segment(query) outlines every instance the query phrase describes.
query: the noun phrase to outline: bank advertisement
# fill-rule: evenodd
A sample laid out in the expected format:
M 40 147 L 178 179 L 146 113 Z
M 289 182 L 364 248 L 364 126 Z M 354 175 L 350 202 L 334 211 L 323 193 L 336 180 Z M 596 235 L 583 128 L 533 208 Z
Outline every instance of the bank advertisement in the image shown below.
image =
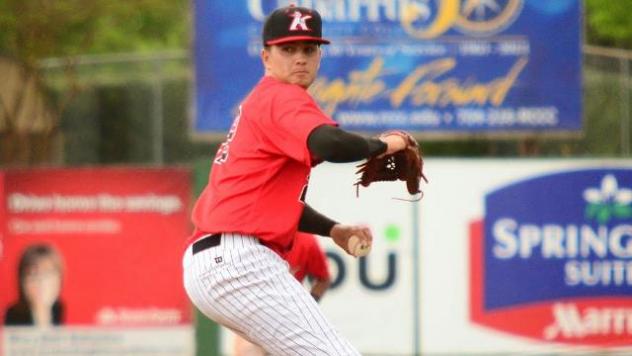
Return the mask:
M 579 132 L 582 126 L 581 87 L 581 0 L 538 1 L 512 0 L 474 1 L 466 0 L 372 0 L 362 1 L 296 0 L 250 0 L 224 1 L 196 0 L 194 4 L 195 20 L 195 82 L 193 134 L 199 136 L 225 133 L 230 127 L 240 102 L 263 75 L 260 54 L 262 48 L 261 29 L 265 16 L 277 7 L 290 3 L 315 8 L 323 17 L 323 36 L 332 41 L 332 45 L 322 46 L 323 55 L 319 76 L 310 88 L 310 92 L 326 113 L 330 115 L 345 129 L 364 132 L 375 132 L 395 128 L 418 132 L 453 135 L 466 133 L 487 134 L 560 133 Z
M 189 215 L 191 201 L 190 173 L 182 169 L 105 168 L 82 168 L 78 169 L 40 169 L 8 170 L 0 173 L 4 195 L 0 196 L 3 252 L 0 262 L 0 315 L 2 319 L 2 351 L 4 355 L 60 355 L 79 354 L 190 355 L 194 350 L 192 310 L 182 285 L 181 262 L 184 241 L 190 230 Z

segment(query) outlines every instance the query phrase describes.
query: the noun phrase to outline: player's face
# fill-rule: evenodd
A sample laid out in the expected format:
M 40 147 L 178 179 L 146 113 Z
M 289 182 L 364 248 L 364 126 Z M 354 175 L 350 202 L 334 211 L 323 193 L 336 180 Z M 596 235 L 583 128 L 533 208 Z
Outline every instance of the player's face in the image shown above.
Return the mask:
M 312 84 L 316 77 L 319 68 L 321 56 L 320 48 L 317 43 L 309 42 L 291 42 L 283 44 L 270 46 L 269 48 L 262 51 L 262 58 L 267 75 L 269 75 L 281 81 L 302 86 L 302 87 L 307 88 Z

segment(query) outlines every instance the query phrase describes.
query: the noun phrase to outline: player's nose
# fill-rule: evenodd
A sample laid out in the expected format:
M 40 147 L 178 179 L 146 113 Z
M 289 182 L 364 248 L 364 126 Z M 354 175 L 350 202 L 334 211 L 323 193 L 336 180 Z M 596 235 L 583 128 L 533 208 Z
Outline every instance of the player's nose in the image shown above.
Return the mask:
M 307 56 L 301 53 L 299 53 L 295 58 L 295 63 L 303 65 L 307 63 Z
M 299 50 L 295 52 L 294 59 L 295 63 L 300 63 L 302 64 L 307 63 L 308 57 L 308 56 L 303 50 Z

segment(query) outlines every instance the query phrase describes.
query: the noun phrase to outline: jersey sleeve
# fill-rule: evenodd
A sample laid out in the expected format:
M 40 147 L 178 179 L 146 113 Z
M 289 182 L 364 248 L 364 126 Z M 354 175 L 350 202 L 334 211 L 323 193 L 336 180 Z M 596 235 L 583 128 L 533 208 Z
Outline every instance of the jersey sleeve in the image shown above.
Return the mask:
M 307 263 L 305 274 L 308 276 L 311 276 L 318 279 L 329 279 L 330 275 L 327 263 L 326 255 L 316 240 L 316 238 L 312 236 L 309 243 Z
M 309 95 L 306 90 L 294 85 L 286 85 L 277 93 L 273 99 L 272 108 L 272 113 L 269 121 L 263 123 L 264 136 L 268 139 L 270 146 L 279 153 L 284 154 L 307 165 L 312 165 L 312 158 L 307 146 L 307 139 L 312 130 L 319 126 L 326 124 L 335 126 L 337 124 L 323 112 Z

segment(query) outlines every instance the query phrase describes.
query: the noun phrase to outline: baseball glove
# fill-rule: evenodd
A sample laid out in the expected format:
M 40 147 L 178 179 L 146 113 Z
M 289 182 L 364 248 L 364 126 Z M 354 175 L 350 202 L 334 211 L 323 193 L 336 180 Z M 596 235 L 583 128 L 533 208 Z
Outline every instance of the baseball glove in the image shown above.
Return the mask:
M 367 161 L 357 166 L 359 168 L 356 174 L 361 174 L 356 184 L 356 194 L 359 195 L 359 186 L 368 187 L 371 183 L 379 181 L 393 181 L 400 180 L 406 182 L 407 189 L 410 194 L 414 195 L 421 192 L 420 187 L 420 182 L 422 178 L 427 184 L 428 181 L 423 172 L 423 159 L 417 141 L 408 133 L 404 131 L 397 130 L 384 132 L 379 137 L 394 135 L 398 135 L 404 138 L 408 144 L 405 149 L 388 155 L 383 155 L 369 158 Z

